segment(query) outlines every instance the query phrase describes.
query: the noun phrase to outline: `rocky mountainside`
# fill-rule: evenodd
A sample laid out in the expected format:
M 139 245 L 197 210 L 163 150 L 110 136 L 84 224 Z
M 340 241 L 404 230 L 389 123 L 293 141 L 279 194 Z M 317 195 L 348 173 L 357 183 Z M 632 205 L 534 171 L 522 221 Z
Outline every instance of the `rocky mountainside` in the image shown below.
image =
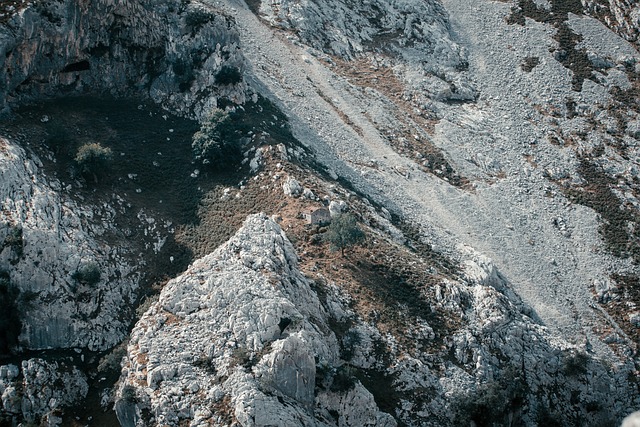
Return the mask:
M 195 262 L 185 273 L 167 284 L 156 302 L 138 322 L 131 335 L 116 407 L 121 425 L 179 425 L 186 420 L 191 425 L 339 425 L 343 426 L 462 425 L 477 417 L 501 424 L 532 425 L 558 416 L 565 426 L 585 419 L 596 425 L 610 421 L 613 414 L 632 411 L 634 403 L 617 397 L 636 393 L 628 385 L 624 366 L 612 368 L 558 337 L 528 316 L 530 312 L 517 298 L 489 260 L 468 248 L 462 278 L 456 282 L 446 281 L 438 284 L 429 308 L 403 328 L 404 337 L 386 333 L 352 310 L 350 298 L 334 283 L 313 283 L 300 272 L 296 252 L 279 225 L 262 214 L 249 217 L 235 236 L 211 254 Z M 444 337 L 427 322 L 428 311 L 445 313 L 461 322 L 451 335 Z
M 298 425 L 347 426 L 540 425 L 615 426 L 640 406 L 638 346 L 640 342 L 640 78 L 640 9 L 634 2 L 615 0 L 326 0 L 304 1 L 226 0 L 0 1 L 0 298 L 7 310 L 0 318 L 0 424 L 164 426 Z M 308 224 L 303 213 L 322 208 L 354 216 L 367 239 L 343 254 L 330 251 L 325 226 Z M 192 155 L 191 139 L 199 121 L 205 130 L 213 108 L 227 111 L 214 136 L 238 149 L 219 164 L 204 164 Z M 108 162 L 88 173 L 79 160 L 80 149 L 92 142 L 109 150 Z

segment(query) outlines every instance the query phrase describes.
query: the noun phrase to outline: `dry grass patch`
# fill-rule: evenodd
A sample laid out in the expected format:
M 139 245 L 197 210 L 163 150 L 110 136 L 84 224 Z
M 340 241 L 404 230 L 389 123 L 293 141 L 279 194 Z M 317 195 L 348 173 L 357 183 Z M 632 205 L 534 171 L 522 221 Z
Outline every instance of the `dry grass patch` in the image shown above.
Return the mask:
M 321 234 L 324 229 L 299 224 L 289 226 L 288 233 L 294 236 L 293 240 L 301 257 L 301 270 L 309 277 L 314 278 L 316 285 L 322 288 L 326 281 L 334 282 L 350 296 L 354 312 L 365 321 L 372 321 L 382 333 L 391 333 L 406 351 L 414 352 L 435 351 L 444 349 L 443 339 L 461 326 L 461 320 L 454 315 L 438 308 L 430 303 L 435 300 L 435 285 L 439 284 L 444 276 L 435 270 L 446 272 L 447 268 L 423 257 L 405 247 L 392 243 L 375 231 L 363 226 L 368 237 L 365 245 L 352 247 L 343 258 L 339 252 L 331 252 L 327 244 L 315 237 Z M 436 336 L 432 341 L 416 340 L 411 337 L 411 330 L 415 328 L 416 319 L 423 319 L 432 327 Z

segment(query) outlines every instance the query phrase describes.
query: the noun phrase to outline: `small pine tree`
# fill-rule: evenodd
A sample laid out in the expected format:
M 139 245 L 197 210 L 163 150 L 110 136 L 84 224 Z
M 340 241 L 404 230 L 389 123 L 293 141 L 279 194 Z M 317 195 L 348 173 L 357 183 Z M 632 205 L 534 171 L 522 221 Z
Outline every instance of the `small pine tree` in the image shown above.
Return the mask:
M 90 143 L 80 146 L 75 157 L 75 160 L 79 168 L 81 174 L 85 175 L 89 174 L 93 176 L 95 182 L 98 182 L 98 173 L 104 169 L 109 161 L 112 159 L 112 152 L 110 148 L 104 147 L 98 143 Z
M 345 248 L 361 243 L 365 238 L 365 234 L 359 227 L 354 216 L 350 214 L 346 213 L 336 215 L 332 220 L 324 236 L 324 240 L 330 244 L 331 250 L 335 251 L 340 250 L 343 257 Z

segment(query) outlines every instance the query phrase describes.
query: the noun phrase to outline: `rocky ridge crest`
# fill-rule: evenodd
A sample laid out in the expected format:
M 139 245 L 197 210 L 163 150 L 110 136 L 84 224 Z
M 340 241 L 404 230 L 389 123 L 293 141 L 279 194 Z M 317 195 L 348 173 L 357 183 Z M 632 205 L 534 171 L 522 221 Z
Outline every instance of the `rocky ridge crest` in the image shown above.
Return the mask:
M 398 422 L 407 425 L 460 425 L 484 410 L 496 422 L 506 422 L 507 417 L 521 425 L 535 425 L 545 417 L 557 417 L 568 424 L 583 418 L 598 423 L 628 412 L 637 404 L 622 397 L 634 395 L 625 382 L 630 365 L 610 366 L 589 354 L 589 348 L 571 345 L 528 316 L 533 313 L 517 298 L 490 260 L 467 247 L 464 274 L 458 281 L 444 281 L 437 285 L 435 307 L 442 307 L 463 319 L 463 325 L 448 336 L 441 350 L 407 350 L 397 338 L 376 328 L 376 323 L 359 318 L 350 307 L 349 296 L 329 282 L 320 300 L 315 290 L 318 285 L 300 274 L 294 249 L 276 222 L 262 214 L 250 216 L 235 236 L 211 254 L 195 262 L 184 274 L 168 283 L 158 300 L 135 326 L 124 366 L 116 406 L 122 426 L 153 425 L 284 425 L 395 426 Z M 435 339 L 432 328 L 423 317 L 405 331 L 415 340 L 427 344 Z M 385 413 L 375 408 L 389 398 L 394 404 L 385 403 Z M 349 325 L 346 331 L 335 332 L 338 324 Z M 588 402 L 599 402 L 595 411 Z

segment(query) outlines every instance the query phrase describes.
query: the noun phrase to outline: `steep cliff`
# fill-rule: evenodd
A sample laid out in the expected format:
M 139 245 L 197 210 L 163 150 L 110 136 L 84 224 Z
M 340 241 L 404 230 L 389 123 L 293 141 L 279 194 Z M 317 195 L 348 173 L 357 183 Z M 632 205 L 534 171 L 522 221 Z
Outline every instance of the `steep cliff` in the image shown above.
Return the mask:
M 4 139 L 0 139 L 0 197 L 3 207 L 0 217 L 3 246 L 0 255 L 0 268 L 6 276 L 6 285 L 19 293 L 10 303 L 16 304 L 22 326 L 16 332 L 20 334 L 18 346 L 30 349 L 65 348 L 79 347 L 94 351 L 106 350 L 124 339 L 130 320 L 123 314 L 134 301 L 140 273 L 125 257 L 126 248 L 109 246 L 98 237 L 114 231 L 114 225 L 92 219 L 113 217 L 116 213 L 113 207 L 79 206 L 62 186 L 59 180 L 45 176 L 39 168 L 41 164 L 38 158 L 29 158 L 24 150 Z M 85 280 L 77 274 L 87 268 L 95 269 L 97 276 L 94 280 Z
M 244 102 L 246 86 L 242 83 L 242 74 L 245 64 L 240 52 L 232 18 L 220 13 L 214 7 L 198 2 L 161 1 L 115 1 L 105 0 L 86 2 L 69 0 L 61 2 L 37 2 L 14 13 L 0 28 L 0 108 L 45 97 L 104 91 L 116 95 L 145 95 L 166 107 L 184 114 L 200 114 L 202 110 L 215 106 L 218 98 L 237 103 Z

